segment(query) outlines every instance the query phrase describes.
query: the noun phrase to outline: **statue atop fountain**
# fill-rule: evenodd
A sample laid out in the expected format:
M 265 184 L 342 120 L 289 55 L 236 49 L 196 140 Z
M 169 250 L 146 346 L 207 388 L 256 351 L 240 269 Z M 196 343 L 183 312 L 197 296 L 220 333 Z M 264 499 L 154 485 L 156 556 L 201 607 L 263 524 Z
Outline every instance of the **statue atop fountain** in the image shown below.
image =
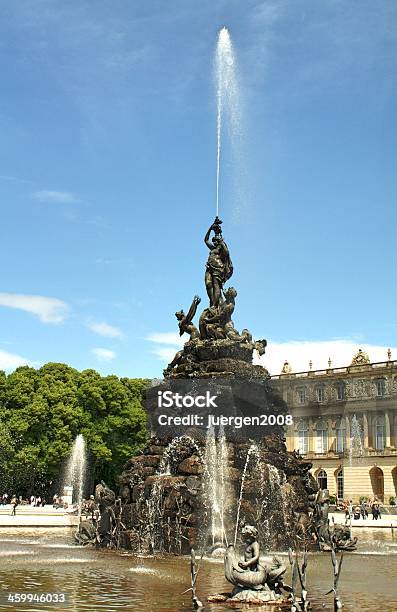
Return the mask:
M 222 222 L 217 216 L 206 233 L 204 241 L 210 252 L 207 260 L 205 272 L 205 284 L 210 304 L 204 310 L 199 318 L 199 331 L 192 323 L 201 299 L 196 295 L 186 316 L 183 310 L 176 313 L 180 334 L 189 333 L 189 339 L 164 371 L 164 376 L 168 378 L 181 378 L 206 376 L 213 372 L 230 376 L 230 374 L 259 377 L 268 376 L 267 370 L 261 366 L 252 366 L 253 351 L 257 350 L 260 355 L 265 354 L 266 340 L 253 341 L 251 333 L 245 328 L 240 334 L 235 328 L 232 320 L 238 291 L 233 287 L 224 288 L 233 273 L 233 267 L 228 247 L 222 235 Z
M 223 238 L 221 226 L 222 222 L 217 216 L 205 235 L 204 241 L 210 251 L 206 265 L 205 278 L 205 283 L 207 292 L 210 302 L 210 306 L 217 308 L 220 304 L 223 287 L 226 281 L 230 279 L 233 273 L 233 267 L 228 248 Z M 210 242 L 211 232 L 215 233 Z

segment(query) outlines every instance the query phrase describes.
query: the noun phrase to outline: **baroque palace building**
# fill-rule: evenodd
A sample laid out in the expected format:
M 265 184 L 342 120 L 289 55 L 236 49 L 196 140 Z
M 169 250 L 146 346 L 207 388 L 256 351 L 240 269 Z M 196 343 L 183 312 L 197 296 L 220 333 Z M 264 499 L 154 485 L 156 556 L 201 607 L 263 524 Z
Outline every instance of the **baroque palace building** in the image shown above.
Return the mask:
M 297 451 L 313 464 L 312 472 L 321 489 L 327 488 L 338 500 L 352 500 L 357 503 L 361 497 L 376 498 L 388 504 L 391 497 L 397 497 L 397 361 L 391 359 L 390 349 L 386 362 L 371 363 L 368 355 L 360 349 L 348 367 L 332 368 L 330 359 L 327 369 L 294 373 L 286 361 L 280 374 L 272 377 L 273 384 L 281 393 L 293 418 L 293 424 L 287 429 L 287 447 L 289 451 Z

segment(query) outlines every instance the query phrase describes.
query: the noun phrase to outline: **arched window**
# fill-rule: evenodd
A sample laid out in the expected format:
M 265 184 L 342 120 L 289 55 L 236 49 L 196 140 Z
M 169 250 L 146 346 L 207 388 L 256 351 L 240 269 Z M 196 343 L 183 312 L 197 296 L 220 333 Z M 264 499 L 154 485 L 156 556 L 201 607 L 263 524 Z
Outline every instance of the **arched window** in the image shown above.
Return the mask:
M 327 472 L 326 474 L 325 470 L 322 469 L 318 472 L 317 477 L 317 481 L 320 489 L 323 490 L 327 489 Z
M 378 450 L 384 450 L 385 446 L 385 420 L 383 415 L 376 417 L 375 424 L 375 448 Z
M 342 417 L 336 426 L 336 452 L 338 453 L 342 453 L 345 451 L 346 443 L 346 428 L 345 419 L 346 418 Z
M 307 454 L 308 450 L 308 425 L 306 421 L 302 421 L 299 423 L 298 430 L 298 449 L 301 455 L 302 454 Z
M 327 424 L 323 421 L 318 421 L 316 428 L 316 453 L 326 453 L 328 450 L 328 429 Z
M 392 475 L 394 487 L 394 491 L 396 496 L 397 496 L 397 467 L 394 467 L 392 471 Z
M 384 500 L 384 475 L 382 470 L 378 467 L 374 467 L 369 471 L 371 483 L 374 496 L 379 500 L 382 501 Z
M 344 496 L 344 483 L 343 470 L 341 467 L 336 473 L 336 474 L 337 496 L 338 500 L 343 500 Z

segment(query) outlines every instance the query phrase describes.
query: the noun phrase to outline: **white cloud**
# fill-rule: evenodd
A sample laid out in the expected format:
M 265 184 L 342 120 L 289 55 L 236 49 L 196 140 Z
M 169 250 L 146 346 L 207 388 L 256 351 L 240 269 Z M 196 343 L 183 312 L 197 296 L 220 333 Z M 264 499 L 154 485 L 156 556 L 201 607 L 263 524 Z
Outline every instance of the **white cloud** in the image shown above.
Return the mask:
M 41 202 L 56 203 L 62 204 L 75 203 L 79 201 L 79 199 L 73 193 L 60 191 L 44 190 L 36 191 L 31 194 L 33 199 L 35 199 Z
M 158 333 L 154 333 L 149 335 L 146 339 L 151 342 L 158 344 L 166 344 L 174 346 L 182 346 L 187 340 L 187 336 L 181 337 L 178 333 L 174 332 L 162 332 Z
M 105 337 L 112 338 L 123 338 L 124 336 L 123 332 L 120 329 L 105 322 L 88 322 L 87 325 L 89 329 L 95 333 Z
M 107 362 L 112 360 L 116 357 L 116 353 L 112 350 L 103 348 L 94 348 L 93 347 L 92 352 L 94 354 L 98 361 L 103 362 Z
M 167 363 L 171 361 L 174 357 L 178 349 L 174 347 L 157 347 L 151 352 L 155 355 L 162 361 L 166 362 Z
M 320 369 L 326 369 L 328 366 L 328 359 L 331 357 L 332 367 L 344 367 L 350 365 L 353 357 L 357 352 L 359 348 L 368 353 L 371 362 L 379 362 L 387 360 L 387 347 L 376 345 L 360 343 L 349 339 L 333 339 L 322 341 L 299 341 L 275 342 L 269 340 L 266 349 L 266 353 L 259 360 L 256 356 L 255 363 L 260 363 L 266 367 L 272 375 L 279 374 L 286 359 L 292 367 L 293 372 L 309 371 L 309 361 L 311 360 L 313 364 L 313 370 Z M 392 358 L 397 356 L 397 348 L 391 348 L 392 352 Z
M 381 362 L 387 360 L 387 351 L 388 347 L 357 342 L 351 339 L 333 339 L 321 341 L 294 341 L 278 342 L 269 340 L 265 355 L 259 358 L 257 354 L 254 355 L 254 363 L 264 365 L 273 376 L 280 373 L 285 360 L 289 362 L 294 372 L 308 371 L 310 359 L 312 362 L 312 369 L 326 369 L 328 365 L 328 359 L 331 358 L 332 367 L 344 367 L 350 365 L 353 357 L 360 348 L 369 355 L 371 362 Z M 169 362 L 184 343 L 184 339 L 174 332 L 152 333 L 146 339 L 155 344 L 168 346 L 155 346 L 151 352 L 164 362 Z M 392 357 L 397 358 L 397 348 L 391 347 Z
M 3 306 L 18 309 L 34 314 L 44 323 L 58 324 L 63 322 L 67 315 L 69 308 L 67 304 L 59 299 L 35 295 L 30 295 L 7 293 L 0 293 L 0 306 Z
M 151 352 L 158 357 L 162 362 L 169 363 L 174 358 L 175 354 L 183 345 L 187 340 L 188 336 L 181 337 L 177 332 L 160 332 L 151 334 L 145 339 L 157 345 L 168 345 L 166 346 L 155 346 Z
M 20 366 L 27 365 L 33 365 L 31 361 L 19 355 L 15 354 L 2 350 L 0 350 L 0 370 L 11 371 Z

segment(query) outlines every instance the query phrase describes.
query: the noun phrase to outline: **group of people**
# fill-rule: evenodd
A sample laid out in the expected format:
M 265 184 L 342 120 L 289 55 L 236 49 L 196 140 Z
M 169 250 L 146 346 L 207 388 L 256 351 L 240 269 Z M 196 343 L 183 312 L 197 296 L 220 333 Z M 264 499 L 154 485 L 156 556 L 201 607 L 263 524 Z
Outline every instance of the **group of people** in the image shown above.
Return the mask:
M 60 508 L 67 508 L 67 504 L 66 504 L 61 496 L 56 493 L 55 493 L 53 497 L 53 508 L 57 509 Z
M 344 505 L 346 519 L 351 517 L 355 520 L 363 519 L 367 519 L 370 513 L 372 514 L 372 519 L 376 520 L 381 518 L 381 513 L 380 504 L 376 497 L 369 500 L 362 500 L 359 505 L 353 506 L 352 499 Z
M 40 496 L 31 495 L 29 501 L 31 507 L 44 507 L 46 504 L 47 503 L 45 498 Z
M 12 505 L 11 515 L 14 516 L 16 515 L 16 509 L 18 505 L 29 505 L 32 507 L 44 507 L 47 503 L 44 497 L 32 495 L 29 497 L 24 498 L 20 495 L 12 494 L 11 496 L 6 492 L 0 495 L 0 504 L 4 506 L 7 505 Z

